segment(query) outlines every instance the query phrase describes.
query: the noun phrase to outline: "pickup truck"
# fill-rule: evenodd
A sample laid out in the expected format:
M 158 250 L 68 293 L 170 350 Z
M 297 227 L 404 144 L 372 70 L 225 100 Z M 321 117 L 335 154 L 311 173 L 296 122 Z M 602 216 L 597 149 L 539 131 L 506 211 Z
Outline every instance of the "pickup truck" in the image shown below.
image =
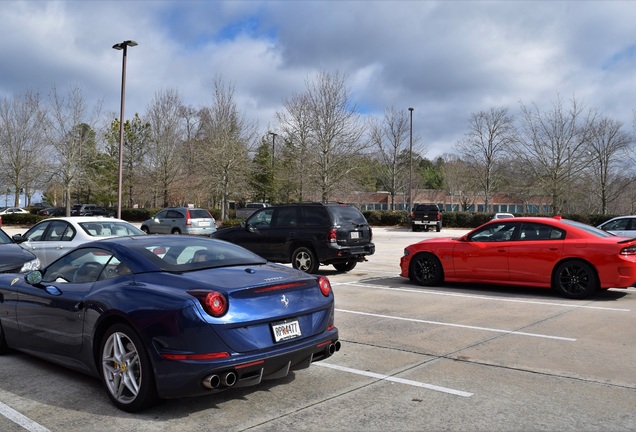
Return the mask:
M 255 202 L 253 203 L 247 203 L 245 207 L 240 209 L 236 209 L 236 218 L 242 219 L 246 219 L 248 217 L 257 210 L 261 208 L 268 207 L 271 205 L 268 203 Z
M 429 227 L 435 227 L 436 231 L 440 233 L 442 226 L 442 220 L 441 213 L 437 205 L 433 204 L 418 204 L 413 207 L 413 211 L 411 213 L 411 225 L 412 231 L 418 231 L 423 227 L 425 231 L 429 231 Z

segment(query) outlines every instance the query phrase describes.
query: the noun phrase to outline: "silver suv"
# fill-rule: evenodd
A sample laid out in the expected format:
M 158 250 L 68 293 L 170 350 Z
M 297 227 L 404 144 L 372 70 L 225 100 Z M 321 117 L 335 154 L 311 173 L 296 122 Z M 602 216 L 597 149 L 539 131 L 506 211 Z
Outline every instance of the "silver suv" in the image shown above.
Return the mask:
M 207 210 L 199 208 L 177 207 L 163 209 L 151 218 L 143 222 L 141 226 L 141 230 L 148 234 L 185 234 L 207 236 L 216 231 L 215 219 Z

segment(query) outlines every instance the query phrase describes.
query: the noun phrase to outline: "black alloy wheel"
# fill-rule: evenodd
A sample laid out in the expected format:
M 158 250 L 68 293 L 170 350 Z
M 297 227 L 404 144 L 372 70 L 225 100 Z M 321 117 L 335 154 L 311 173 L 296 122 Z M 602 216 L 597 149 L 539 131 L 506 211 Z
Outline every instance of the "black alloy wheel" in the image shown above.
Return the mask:
M 430 286 L 439 284 L 443 282 L 443 269 L 440 261 L 435 255 L 428 253 L 420 253 L 411 259 L 409 275 L 411 280 L 416 282 L 421 285 L 426 286 Z
M 594 269 L 591 265 L 583 261 L 575 260 L 569 260 L 558 265 L 553 275 L 553 288 L 563 296 L 574 299 L 581 299 L 589 296 L 595 292 L 599 287 L 599 283 L 598 278 Z

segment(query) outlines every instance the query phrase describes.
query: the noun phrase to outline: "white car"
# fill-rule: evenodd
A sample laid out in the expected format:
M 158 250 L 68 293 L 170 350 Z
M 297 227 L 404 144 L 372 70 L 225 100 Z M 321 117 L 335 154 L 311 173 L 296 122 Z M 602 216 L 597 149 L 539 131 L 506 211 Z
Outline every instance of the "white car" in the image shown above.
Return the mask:
M 37 256 L 43 267 L 74 248 L 84 243 L 104 238 L 122 236 L 144 235 L 145 233 L 130 223 L 120 219 L 95 216 L 81 216 L 77 217 L 60 217 L 50 218 L 40 221 L 23 234 L 16 234 L 11 238 L 23 248 L 30 251 Z
M 30 212 L 22 208 L 16 207 L 5 207 L 7 208 L 2 208 L 0 211 L 0 215 L 9 214 L 27 214 Z
M 495 214 L 492 219 L 493 220 L 503 219 L 508 218 L 512 218 L 515 216 L 511 213 L 495 213 Z
M 632 215 L 628 216 L 620 216 L 609 220 L 598 226 L 598 228 L 616 235 L 621 236 L 632 238 L 636 238 L 636 215 Z

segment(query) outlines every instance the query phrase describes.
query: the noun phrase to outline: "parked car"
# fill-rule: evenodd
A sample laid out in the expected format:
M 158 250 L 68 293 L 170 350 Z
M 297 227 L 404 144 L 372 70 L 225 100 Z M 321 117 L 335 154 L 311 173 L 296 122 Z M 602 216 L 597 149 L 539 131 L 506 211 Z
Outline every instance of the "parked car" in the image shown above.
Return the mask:
M 75 247 L 87 242 L 102 238 L 121 236 L 144 235 L 144 232 L 128 222 L 119 219 L 90 216 L 82 217 L 64 217 L 48 218 L 37 223 L 23 234 L 17 234 L 13 236 L 13 241 L 19 244 L 23 248 L 30 251 L 38 257 L 43 267 Z
M 6 232 L 0 228 L 0 273 L 21 273 L 40 268 L 40 262 L 34 254 L 22 248 L 18 245 L 14 243 L 10 236 Z
M 434 204 L 418 204 L 413 206 L 413 210 L 411 213 L 411 225 L 412 231 L 418 231 L 422 228 L 427 231 L 431 228 L 435 228 L 436 232 L 440 232 L 442 228 L 442 217 L 441 212 L 438 206 Z
M 616 236 L 582 223 L 559 218 L 517 217 L 491 221 L 458 238 L 439 238 L 427 239 L 406 247 L 400 262 L 401 276 L 425 286 L 436 285 L 446 282 L 470 282 L 551 288 L 568 298 L 585 298 L 599 289 L 625 288 L 636 285 L 636 239 L 631 240 Z
M 30 212 L 26 210 L 25 209 L 17 207 L 5 207 L 0 210 L 0 215 L 11 214 L 27 214 Z
M 11 302 L 0 302 L 0 354 L 14 348 L 101 379 L 111 401 L 120 409 L 131 412 L 150 406 L 158 399 L 205 395 L 228 389 L 258 385 L 262 380 L 283 378 L 291 371 L 309 367 L 311 363 L 328 358 L 340 348 L 338 330 L 334 325 L 334 296 L 328 279 L 322 275 L 317 277 L 283 266 L 272 264 L 239 246 L 208 238 L 169 236 L 120 237 L 86 243 L 51 264 L 42 271 L 33 271 L 22 277 L 14 274 L 0 275 L 0 298 L 10 298 Z
M 206 236 L 213 234 L 216 230 L 216 222 L 214 218 L 207 210 L 199 208 L 177 207 L 172 207 L 163 209 L 151 218 L 145 221 L 141 225 L 141 230 L 149 234 L 184 234 Z
M 636 238 L 636 215 L 632 215 L 630 216 L 624 216 L 616 217 L 605 222 L 599 225 L 598 228 L 616 235 L 621 236 L 632 238 Z
M 38 211 L 38 215 L 43 216 L 51 217 L 56 216 L 65 216 L 66 212 L 66 208 L 64 207 L 49 207 Z
M 269 207 L 270 205 L 269 203 L 257 202 L 253 202 L 251 203 L 247 203 L 245 207 L 240 209 L 236 209 L 236 217 L 240 219 L 245 219 L 257 210 L 261 208 Z
M 342 204 L 301 203 L 268 207 L 258 210 L 238 226 L 217 231 L 212 237 L 229 241 L 240 245 L 271 261 L 283 263 L 291 263 L 294 268 L 314 274 L 321 264 L 332 265 L 339 271 L 348 271 L 354 268 L 358 262 L 365 261 L 367 256 L 375 253 L 375 246 L 372 240 L 372 229 L 360 211 L 354 206 Z
M 71 216 L 102 216 L 113 217 L 115 216 L 115 212 L 111 210 L 98 206 L 94 204 L 76 204 L 71 207 Z
M 495 220 L 509 218 L 515 217 L 514 214 L 510 213 L 495 213 L 492 219 L 490 220 Z

